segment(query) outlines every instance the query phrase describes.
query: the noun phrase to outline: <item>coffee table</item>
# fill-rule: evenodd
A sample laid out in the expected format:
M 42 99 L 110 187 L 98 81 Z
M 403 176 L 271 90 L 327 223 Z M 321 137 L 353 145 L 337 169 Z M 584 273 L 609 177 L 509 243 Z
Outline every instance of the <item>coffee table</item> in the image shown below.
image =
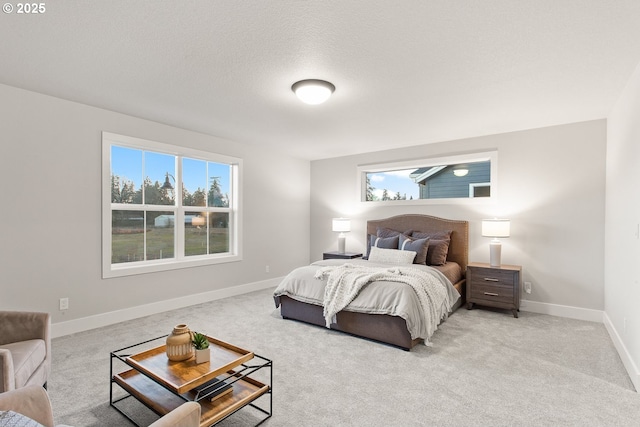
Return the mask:
M 202 405 L 200 427 L 213 426 L 243 408 L 249 406 L 256 409 L 266 416 L 256 424 L 261 424 L 272 415 L 272 390 L 271 386 L 273 382 L 272 361 L 248 351 L 212 337 L 207 337 L 210 343 L 211 355 L 210 362 L 195 364 L 195 357 L 177 362 L 168 360 L 165 343 L 158 345 L 167 335 L 119 349 L 110 353 L 110 404 L 134 424 L 140 426 L 129 413 L 117 404 L 123 400 L 133 397 L 161 416 L 176 408 L 187 401 L 195 401 Z M 255 401 L 262 396 L 268 396 L 268 409 L 259 406 Z M 249 375 L 268 375 L 269 384 L 264 384 Z M 114 397 L 114 385 L 126 391 L 124 397 Z M 114 362 L 118 366 L 126 366 L 126 370 L 114 373 Z M 268 373 L 257 373 L 268 368 Z

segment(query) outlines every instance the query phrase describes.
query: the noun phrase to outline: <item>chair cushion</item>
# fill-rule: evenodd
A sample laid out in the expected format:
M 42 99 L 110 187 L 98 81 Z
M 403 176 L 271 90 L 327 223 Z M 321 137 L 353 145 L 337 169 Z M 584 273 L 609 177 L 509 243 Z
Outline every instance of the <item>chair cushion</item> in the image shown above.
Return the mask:
M 20 388 L 26 385 L 29 379 L 37 369 L 44 361 L 46 356 L 46 345 L 44 340 L 40 339 L 35 339 L 8 344 L 5 344 L 0 347 L 10 351 L 14 366 L 15 382 L 15 388 Z

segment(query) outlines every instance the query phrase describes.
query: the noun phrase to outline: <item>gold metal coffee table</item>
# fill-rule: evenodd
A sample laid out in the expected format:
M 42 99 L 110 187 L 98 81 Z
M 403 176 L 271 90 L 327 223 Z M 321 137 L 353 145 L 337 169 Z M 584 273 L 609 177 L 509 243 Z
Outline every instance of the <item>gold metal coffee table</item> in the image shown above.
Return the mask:
M 164 339 L 166 335 L 110 352 L 110 404 L 134 424 L 139 425 L 128 412 L 119 407 L 118 403 L 128 398 L 133 397 L 161 416 L 166 414 L 187 401 L 195 401 L 202 405 L 200 427 L 213 426 L 248 405 L 266 415 L 257 425 L 261 424 L 272 415 L 272 390 L 271 386 L 273 382 L 272 361 L 248 351 L 209 336 L 211 357 L 209 362 L 195 364 L 195 357 L 179 362 L 169 361 L 165 351 L 165 345 L 152 345 L 157 341 Z M 249 375 L 268 375 L 257 371 L 268 369 L 269 384 L 264 384 Z M 268 395 L 268 410 L 254 402 L 261 397 Z M 114 386 L 118 386 L 126 392 L 124 397 L 114 398 Z M 114 373 L 114 362 L 121 366 L 127 365 L 124 371 Z

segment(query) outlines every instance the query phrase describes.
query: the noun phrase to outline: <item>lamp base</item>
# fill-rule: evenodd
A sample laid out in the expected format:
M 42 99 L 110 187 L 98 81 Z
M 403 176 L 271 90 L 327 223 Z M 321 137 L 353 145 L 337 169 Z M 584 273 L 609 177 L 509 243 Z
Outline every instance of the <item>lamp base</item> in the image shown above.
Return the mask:
M 490 246 L 490 266 L 493 267 L 500 267 L 501 265 L 501 242 L 496 239 L 495 239 L 491 241 Z
M 345 252 L 345 247 L 346 235 L 345 237 L 344 233 L 340 233 L 338 239 L 338 251 L 340 254 L 344 254 Z

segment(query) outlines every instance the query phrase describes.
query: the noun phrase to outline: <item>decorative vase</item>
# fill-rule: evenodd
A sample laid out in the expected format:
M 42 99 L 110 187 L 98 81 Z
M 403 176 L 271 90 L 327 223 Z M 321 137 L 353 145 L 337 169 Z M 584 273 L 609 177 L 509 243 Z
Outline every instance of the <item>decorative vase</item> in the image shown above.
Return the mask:
M 194 350 L 191 342 L 192 336 L 191 332 L 186 324 L 180 324 L 175 326 L 171 334 L 166 338 L 166 351 L 169 361 L 182 361 L 191 358 L 194 354 Z
M 195 352 L 195 356 L 196 364 L 198 364 L 211 361 L 210 360 L 210 348 L 205 348 L 207 349 L 202 349 L 200 350 L 196 349 Z

